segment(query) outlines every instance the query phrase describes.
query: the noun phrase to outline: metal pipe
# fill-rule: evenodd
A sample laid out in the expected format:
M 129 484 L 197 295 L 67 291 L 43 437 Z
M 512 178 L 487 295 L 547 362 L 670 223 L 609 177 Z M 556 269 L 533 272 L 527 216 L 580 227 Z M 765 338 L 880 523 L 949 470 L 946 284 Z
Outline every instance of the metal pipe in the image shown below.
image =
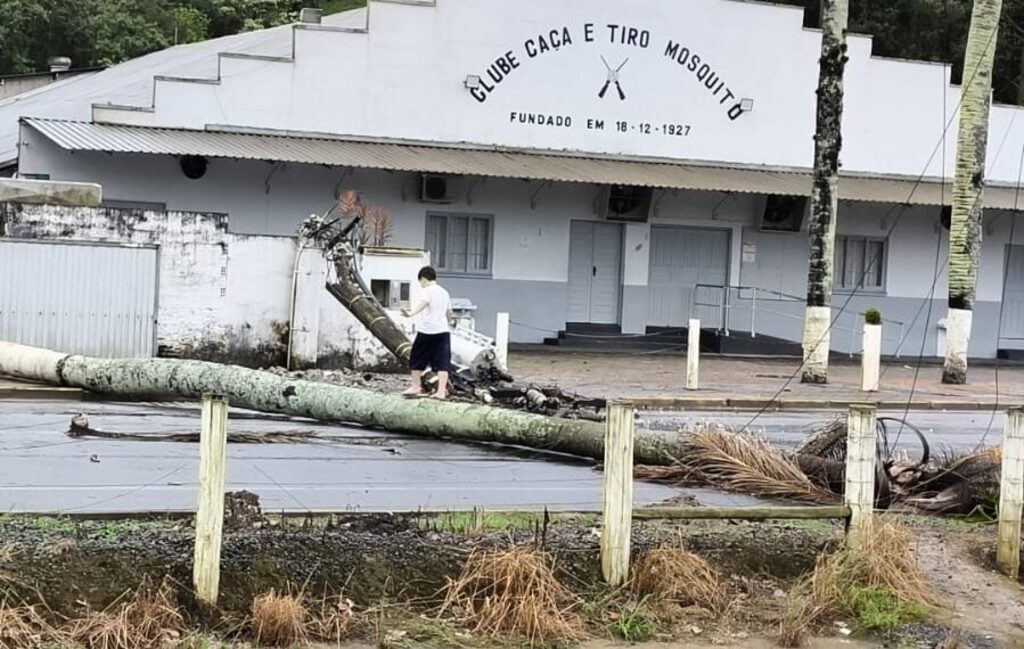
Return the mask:
M 757 293 L 758 289 L 755 288 L 752 292 L 751 305 L 751 318 L 750 322 L 751 338 L 756 338 L 756 319 L 757 297 Z

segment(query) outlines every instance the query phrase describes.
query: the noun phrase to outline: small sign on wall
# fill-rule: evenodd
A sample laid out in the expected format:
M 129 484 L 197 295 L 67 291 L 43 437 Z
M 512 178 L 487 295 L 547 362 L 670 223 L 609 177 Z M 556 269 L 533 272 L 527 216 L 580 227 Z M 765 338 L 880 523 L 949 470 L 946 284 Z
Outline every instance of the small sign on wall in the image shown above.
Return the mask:
M 742 245 L 742 263 L 756 263 L 757 246 L 755 243 L 745 242 Z

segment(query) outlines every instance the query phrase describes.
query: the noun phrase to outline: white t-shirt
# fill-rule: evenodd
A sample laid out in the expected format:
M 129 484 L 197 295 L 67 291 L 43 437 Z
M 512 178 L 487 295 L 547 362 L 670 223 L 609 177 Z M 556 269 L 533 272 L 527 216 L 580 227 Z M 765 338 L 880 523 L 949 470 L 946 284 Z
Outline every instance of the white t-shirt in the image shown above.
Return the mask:
M 441 285 L 434 284 L 423 289 L 419 299 L 427 303 L 426 309 L 420 313 L 420 321 L 417 328 L 418 332 L 430 335 L 449 332 L 449 328 L 447 314 L 451 306 L 449 293 Z

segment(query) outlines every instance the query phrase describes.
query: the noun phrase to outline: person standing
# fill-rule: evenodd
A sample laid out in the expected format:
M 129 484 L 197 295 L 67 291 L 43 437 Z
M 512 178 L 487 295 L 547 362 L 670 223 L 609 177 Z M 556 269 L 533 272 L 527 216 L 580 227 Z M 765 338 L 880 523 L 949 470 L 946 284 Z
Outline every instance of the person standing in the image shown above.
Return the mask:
M 409 389 L 402 393 L 408 396 L 419 396 L 423 394 L 421 378 L 423 371 L 430 367 L 438 376 L 438 386 L 433 398 L 444 400 L 447 396 L 451 358 L 451 345 L 449 325 L 451 314 L 451 303 L 449 293 L 437 283 L 437 275 L 434 268 L 427 266 L 418 271 L 418 280 L 422 290 L 418 299 L 410 309 L 403 309 L 402 314 L 407 317 L 422 315 L 417 325 L 417 330 L 410 356 L 411 383 Z

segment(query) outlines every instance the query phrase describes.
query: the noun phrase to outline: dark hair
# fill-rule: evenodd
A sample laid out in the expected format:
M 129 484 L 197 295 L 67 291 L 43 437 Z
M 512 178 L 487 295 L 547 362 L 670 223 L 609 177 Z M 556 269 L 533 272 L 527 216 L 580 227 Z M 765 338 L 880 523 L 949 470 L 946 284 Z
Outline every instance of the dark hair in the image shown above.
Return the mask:
M 434 268 L 430 266 L 426 266 L 421 268 L 418 274 L 417 279 L 425 279 L 432 282 L 437 280 L 437 276 L 436 272 Z

